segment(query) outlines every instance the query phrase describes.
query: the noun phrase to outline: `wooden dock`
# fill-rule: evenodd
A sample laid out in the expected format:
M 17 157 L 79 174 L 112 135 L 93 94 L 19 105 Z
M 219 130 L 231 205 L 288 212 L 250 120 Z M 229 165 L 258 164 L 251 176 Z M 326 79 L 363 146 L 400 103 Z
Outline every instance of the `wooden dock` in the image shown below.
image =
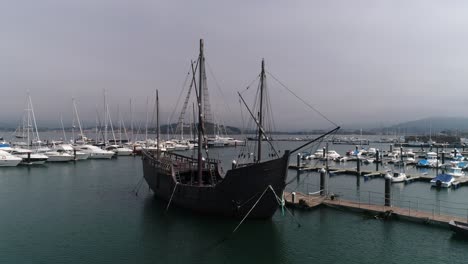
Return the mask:
M 442 215 L 434 211 L 430 212 L 412 209 L 410 208 L 401 208 L 393 206 L 388 206 L 364 203 L 360 203 L 355 201 L 345 200 L 335 197 L 321 196 L 317 194 L 307 195 L 299 192 L 295 192 L 295 198 L 293 202 L 292 197 L 292 193 L 286 192 L 284 193 L 286 206 L 295 208 L 306 209 L 312 209 L 321 206 L 328 206 L 330 207 L 344 209 L 357 212 L 366 213 L 376 218 L 388 219 L 391 218 L 406 220 L 427 224 L 435 224 L 448 227 L 449 220 L 454 220 L 462 222 L 468 222 L 468 218 L 464 218 L 447 215 Z

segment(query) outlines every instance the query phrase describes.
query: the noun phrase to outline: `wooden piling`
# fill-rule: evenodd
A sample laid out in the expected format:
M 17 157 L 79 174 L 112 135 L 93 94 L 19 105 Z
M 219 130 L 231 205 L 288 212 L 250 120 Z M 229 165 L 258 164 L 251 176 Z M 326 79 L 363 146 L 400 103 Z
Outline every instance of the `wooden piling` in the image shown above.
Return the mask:
M 400 159 L 403 167 L 403 149 L 404 148 L 400 147 Z
M 387 175 L 385 177 L 385 188 L 384 201 L 384 205 L 387 206 L 391 206 L 391 176 Z
M 323 196 L 325 192 L 324 193 L 325 186 L 325 182 L 326 178 L 325 180 L 326 173 L 325 169 L 321 169 L 320 172 L 320 195 Z
M 360 186 L 360 182 L 361 170 L 361 164 L 360 164 L 361 162 L 359 157 L 357 155 L 357 175 L 356 182 L 357 186 Z
M 376 157 L 375 161 L 376 165 L 376 171 L 380 170 L 379 169 L 380 157 L 380 153 L 378 149 L 376 149 Z

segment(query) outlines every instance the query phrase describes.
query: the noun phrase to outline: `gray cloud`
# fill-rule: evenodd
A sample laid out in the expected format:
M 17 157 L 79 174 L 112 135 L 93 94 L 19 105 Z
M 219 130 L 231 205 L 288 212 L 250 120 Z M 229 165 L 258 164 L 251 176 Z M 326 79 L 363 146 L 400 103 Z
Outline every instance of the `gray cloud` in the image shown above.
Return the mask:
M 261 57 L 266 59 L 267 69 L 304 99 L 310 102 L 337 123 L 366 123 L 385 124 L 437 115 L 450 115 L 461 116 L 468 108 L 463 99 L 468 97 L 466 70 L 468 35 L 467 3 L 460 1 L 348 1 L 343 0 L 321 1 L 165 1 L 136 0 L 66 1 L 44 0 L 40 1 L 6 1 L 0 11 L 0 86 L 3 96 L 0 118 L 4 120 L 19 120 L 28 88 L 34 101 L 39 123 L 59 123 L 59 114 L 71 117 L 71 97 L 77 98 L 81 114 L 88 124 L 94 124 L 96 106 L 101 110 L 103 88 L 107 90 L 112 109 L 128 109 L 128 100 L 132 98 L 140 119 L 144 121 L 146 98 L 152 97 L 155 89 L 160 89 L 165 120 L 171 114 L 189 67 L 190 60 L 196 58 L 199 38 L 205 38 L 207 60 L 225 96 L 222 100 L 212 76 L 208 75 L 213 107 L 226 124 L 240 125 L 240 112 L 236 92 L 243 89 L 258 74 Z M 293 99 L 270 78 L 269 82 L 277 127 L 282 130 L 327 127 L 327 123 Z

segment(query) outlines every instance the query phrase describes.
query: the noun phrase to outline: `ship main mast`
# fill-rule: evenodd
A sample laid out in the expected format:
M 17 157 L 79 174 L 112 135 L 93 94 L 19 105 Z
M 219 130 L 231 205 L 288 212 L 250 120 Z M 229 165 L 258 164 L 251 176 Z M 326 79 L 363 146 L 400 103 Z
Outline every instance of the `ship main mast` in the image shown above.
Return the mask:
M 258 132 L 258 143 L 257 158 L 257 162 L 261 162 L 261 149 L 263 133 L 262 131 L 263 123 L 263 100 L 264 80 L 265 76 L 264 65 L 264 59 L 262 59 L 261 67 L 260 86 L 260 106 L 259 113 Z
M 198 183 L 201 187 L 202 183 L 202 143 L 203 145 L 202 137 L 203 119 L 202 98 L 203 86 L 202 88 L 203 82 L 204 59 L 203 50 L 203 39 L 200 39 L 200 43 L 199 66 L 199 77 L 198 110 L 198 168 L 197 166 L 198 172 Z

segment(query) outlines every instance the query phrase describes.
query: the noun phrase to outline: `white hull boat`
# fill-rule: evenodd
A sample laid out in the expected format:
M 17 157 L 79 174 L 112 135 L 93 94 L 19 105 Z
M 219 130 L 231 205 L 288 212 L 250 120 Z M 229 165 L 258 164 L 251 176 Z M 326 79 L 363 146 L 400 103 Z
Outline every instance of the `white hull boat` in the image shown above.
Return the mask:
M 47 162 L 66 162 L 74 160 L 74 156 L 65 152 L 51 151 L 44 153 L 48 158 Z
M 392 183 L 398 183 L 405 182 L 407 179 L 407 177 L 405 173 L 401 172 L 400 173 L 396 172 L 394 173 L 392 174 L 394 175 L 388 175 L 390 178 Z
M 450 175 L 446 174 L 439 174 L 441 175 L 437 175 L 434 179 L 430 180 L 431 186 L 441 188 L 439 187 L 446 188 L 451 187 L 451 186 L 454 181 L 454 177 Z
M 22 158 L 14 156 L 7 152 L 2 150 L 0 150 L 0 167 L 13 167 L 18 165 L 22 160 Z
M 101 149 L 95 146 L 89 145 L 77 145 L 79 146 L 75 146 L 75 149 L 85 153 L 89 155 L 88 159 L 111 159 L 114 155 L 115 154 L 114 152 Z

